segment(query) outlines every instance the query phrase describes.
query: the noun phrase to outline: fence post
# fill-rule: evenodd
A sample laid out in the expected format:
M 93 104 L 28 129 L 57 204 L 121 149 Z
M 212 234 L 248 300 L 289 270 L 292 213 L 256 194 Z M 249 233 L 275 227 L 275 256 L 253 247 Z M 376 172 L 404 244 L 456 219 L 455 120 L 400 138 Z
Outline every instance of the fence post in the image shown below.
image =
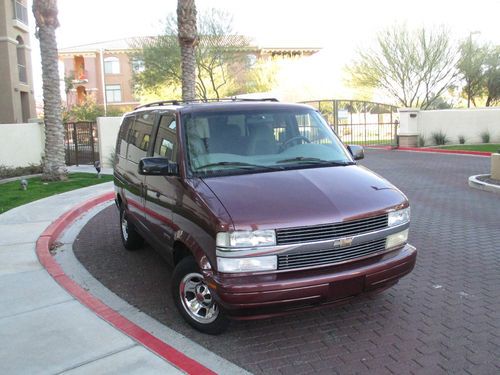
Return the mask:
M 77 167 L 79 165 L 78 154 L 78 141 L 77 124 L 79 124 L 75 122 L 74 124 L 73 122 L 73 140 L 75 147 L 75 163 Z
M 90 138 L 91 149 L 92 157 L 91 159 L 93 164 L 96 160 L 95 156 L 94 137 L 94 127 L 95 123 L 89 122 L 88 123 L 89 132 Z
M 338 134 L 338 102 L 337 100 L 333 100 L 333 106 L 334 114 L 333 112 L 334 124 L 334 129 L 336 134 Z

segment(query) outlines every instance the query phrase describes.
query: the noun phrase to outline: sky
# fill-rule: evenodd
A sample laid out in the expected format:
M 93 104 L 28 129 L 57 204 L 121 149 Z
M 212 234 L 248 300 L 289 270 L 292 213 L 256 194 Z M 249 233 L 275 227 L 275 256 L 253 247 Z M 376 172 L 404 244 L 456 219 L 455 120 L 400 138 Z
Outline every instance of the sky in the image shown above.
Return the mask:
M 309 59 L 301 69 L 290 73 L 300 81 L 309 81 L 311 86 L 319 85 L 328 86 L 317 92 L 334 94 L 342 88 L 343 67 L 351 61 L 357 49 L 368 48 L 379 30 L 396 23 L 405 23 L 411 27 L 434 27 L 445 25 L 453 39 L 463 39 L 473 32 L 474 38 L 500 45 L 500 0 L 420 0 L 416 1 L 400 0 L 348 0 L 344 1 L 324 0 L 196 0 L 198 11 L 209 8 L 223 9 L 233 15 L 233 28 L 235 32 L 252 37 L 258 45 L 267 47 L 294 46 L 323 47 L 322 51 L 316 57 Z M 58 0 L 60 26 L 57 31 L 58 46 L 64 47 L 128 37 L 160 34 L 163 29 L 162 21 L 170 13 L 175 13 L 177 0 L 146 0 L 136 1 L 114 0 Z M 39 47 L 32 35 L 35 94 L 38 98 L 41 93 Z M 33 29 L 34 22 L 32 18 L 31 23 Z

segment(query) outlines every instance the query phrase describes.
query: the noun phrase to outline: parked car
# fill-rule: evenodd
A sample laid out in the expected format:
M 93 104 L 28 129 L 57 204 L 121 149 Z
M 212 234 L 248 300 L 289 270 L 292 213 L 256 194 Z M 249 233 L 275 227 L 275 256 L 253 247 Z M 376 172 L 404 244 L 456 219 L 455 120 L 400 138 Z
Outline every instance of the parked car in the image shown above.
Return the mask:
M 124 116 L 117 140 L 114 175 L 117 206 L 119 210 L 121 235 L 124 247 L 129 250 L 139 249 L 145 240 L 172 264 L 172 294 L 179 312 L 188 323 L 202 332 L 217 334 L 226 328 L 229 319 L 257 319 L 345 301 L 361 293 L 382 290 L 393 285 L 414 268 L 417 250 L 407 242 L 411 208 L 405 195 L 387 181 L 357 163 L 364 155 L 361 146 L 345 146 L 317 112 L 309 106 L 271 101 L 234 100 L 209 103 L 158 102 L 139 107 Z

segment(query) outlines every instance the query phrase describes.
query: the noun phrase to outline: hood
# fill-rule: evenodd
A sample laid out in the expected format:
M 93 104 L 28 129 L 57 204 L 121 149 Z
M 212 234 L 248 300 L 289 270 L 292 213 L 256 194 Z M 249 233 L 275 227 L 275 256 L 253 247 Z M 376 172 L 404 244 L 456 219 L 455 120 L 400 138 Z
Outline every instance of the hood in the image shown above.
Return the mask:
M 312 168 L 209 178 L 202 179 L 204 182 L 217 197 L 228 212 L 236 229 L 244 230 L 253 229 L 271 229 L 322 224 L 350 220 L 380 214 L 388 209 L 406 204 L 407 199 L 400 191 L 387 181 L 364 167 L 355 165 L 349 166 Z

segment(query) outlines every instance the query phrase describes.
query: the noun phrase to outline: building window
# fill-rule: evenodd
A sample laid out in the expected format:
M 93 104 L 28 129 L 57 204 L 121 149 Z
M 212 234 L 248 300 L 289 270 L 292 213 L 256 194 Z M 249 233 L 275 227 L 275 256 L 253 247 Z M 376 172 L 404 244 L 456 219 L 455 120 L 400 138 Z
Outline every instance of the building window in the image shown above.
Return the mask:
M 17 45 L 17 60 L 19 77 L 19 81 L 23 83 L 27 83 L 26 57 L 25 52 L 25 47 L 24 42 L 21 36 L 16 37 Z
M 28 25 L 28 11 L 26 6 L 19 1 L 13 1 L 14 9 L 14 19 L 15 19 L 21 22 L 26 25 Z
M 256 64 L 257 60 L 257 56 L 254 54 L 247 54 L 246 57 L 246 66 L 247 68 L 251 68 Z
M 132 65 L 132 69 L 134 73 L 139 73 L 144 71 L 145 69 L 144 61 L 142 59 L 134 58 L 133 58 L 131 63 Z
M 106 101 L 111 103 L 116 102 L 121 102 L 121 86 L 119 85 L 106 85 Z
M 105 74 L 119 74 L 120 72 L 120 68 L 119 59 L 116 57 L 108 57 L 104 59 L 104 70 Z

